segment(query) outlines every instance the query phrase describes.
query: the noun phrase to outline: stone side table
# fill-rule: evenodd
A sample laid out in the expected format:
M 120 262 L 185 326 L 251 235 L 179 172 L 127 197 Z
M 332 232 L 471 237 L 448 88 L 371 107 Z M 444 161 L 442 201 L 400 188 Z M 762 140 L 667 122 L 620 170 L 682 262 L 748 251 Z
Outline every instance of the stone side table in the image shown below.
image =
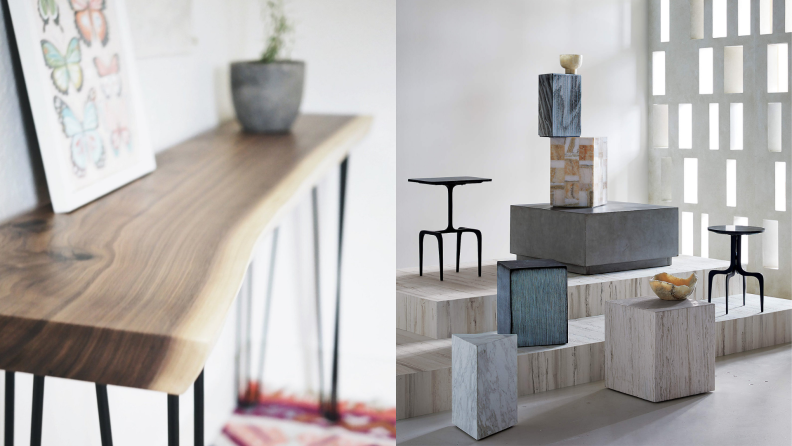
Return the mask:
M 517 335 L 481 334 L 452 335 L 452 423 L 472 437 L 478 440 L 501 431 L 515 425 L 517 421 Z
M 659 402 L 715 390 L 715 304 L 698 301 L 664 301 L 653 296 L 607 301 L 605 309 L 605 384 L 608 388 L 654 402 Z
M 501 334 L 517 334 L 519 347 L 567 344 L 568 340 L 568 280 L 566 266 L 554 260 L 536 259 L 532 260 L 502 261 L 497 262 L 497 331 Z

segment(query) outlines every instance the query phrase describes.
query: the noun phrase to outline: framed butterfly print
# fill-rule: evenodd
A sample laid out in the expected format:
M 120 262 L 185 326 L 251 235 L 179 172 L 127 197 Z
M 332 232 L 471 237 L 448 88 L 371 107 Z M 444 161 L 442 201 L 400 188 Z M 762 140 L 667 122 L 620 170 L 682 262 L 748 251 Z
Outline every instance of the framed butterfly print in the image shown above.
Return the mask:
M 126 17 L 126 6 L 123 0 L 8 0 L 24 75 L 54 212 L 69 212 L 154 170 L 155 164 L 139 93 L 132 42 Z

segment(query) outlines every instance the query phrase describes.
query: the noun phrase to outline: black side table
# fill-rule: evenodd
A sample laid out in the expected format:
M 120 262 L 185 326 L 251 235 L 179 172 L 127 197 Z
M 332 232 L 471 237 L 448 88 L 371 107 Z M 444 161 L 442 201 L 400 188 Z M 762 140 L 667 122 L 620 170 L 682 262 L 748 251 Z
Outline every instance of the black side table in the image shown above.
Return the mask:
M 441 177 L 439 178 L 420 178 L 408 179 L 409 182 L 432 185 L 442 185 L 447 187 L 448 191 L 448 225 L 446 229 L 436 231 L 422 230 L 419 234 L 419 275 L 422 275 L 423 253 L 423 240 L 425 235 L 432 235 L 437 237 L 438 243 L 440 269 L 440 280 L 443 281 L 443 244 L 442 235 L 448 233 L 457 233 L 456 267 L 456 272 L 459 272 L 459 263 L 462 233 L 469 232 L 476 234 L 478 245 L 478 275 L 481 276 L 481 259 L 482 245 L 481 232 L 476 229 L 461 227 L 455 229 L 452 224 L 453 206 L 452 192 L 454 187 L 460 185 L 488 182 L 492 179 L 472 177 Z
M 745 279 L 749 275 L 757 278 L 760 286 L 760 308 L 762 313 L 764 296 L 763 287 L 763 277 L 760 273 L 752 272 L 747 272 L 742 268 L 740 259 L 741 255 L 741 236 L 762 233 L 765 229 L 761 227 L 729 225 L 723 225 L 721 226 L 709 226 L 708 230 L 715 233 L 729 235 L 731 236 L 730 260 L 730 265 L 728 269 L 724 270 L 713 270 L 709 272 L 709 279 L 708 302 L 711 302 L 712 281 L 716 274 L 726 274 L 726 314 L 728 314 L 728 285 L 729 279 L 737 273 L 743 276 L 743 305 L 745 305 L 746 286 Z

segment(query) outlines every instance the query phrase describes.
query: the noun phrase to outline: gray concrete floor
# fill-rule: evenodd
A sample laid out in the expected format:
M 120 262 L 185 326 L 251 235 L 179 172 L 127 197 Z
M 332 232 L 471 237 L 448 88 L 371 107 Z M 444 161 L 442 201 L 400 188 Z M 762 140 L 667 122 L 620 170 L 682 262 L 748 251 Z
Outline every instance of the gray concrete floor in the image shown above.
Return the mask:
M 518 425 L 477 442 L 451 424 L 451 412 L 445 412 L 404 420 L 397 422 L 397 443 L 407 445 L 643 445 L 737 445 L 792 446 L 792 343 L 716 358 L 716 391 L 659 403 L 654 403 L 604 388 L 604 381 L 555 390 L 520 398 L 518 405 Z

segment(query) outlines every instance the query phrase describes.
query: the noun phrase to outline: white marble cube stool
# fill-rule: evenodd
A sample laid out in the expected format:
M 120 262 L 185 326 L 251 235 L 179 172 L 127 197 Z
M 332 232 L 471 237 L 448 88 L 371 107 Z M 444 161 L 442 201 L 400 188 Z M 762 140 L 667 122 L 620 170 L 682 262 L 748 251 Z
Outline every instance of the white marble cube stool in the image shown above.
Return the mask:
M 452 336 L 452 422 L 469 435 L 478 440 L 515 425 L 517 421 L 517 334 L 460 334 Z
M 699 301 L 664 301 L 652 296 L 607 301 L 605 308 L 605 384 L 608 388 L 654 402 L 664 401 L 715 390 L 715 304 Z

